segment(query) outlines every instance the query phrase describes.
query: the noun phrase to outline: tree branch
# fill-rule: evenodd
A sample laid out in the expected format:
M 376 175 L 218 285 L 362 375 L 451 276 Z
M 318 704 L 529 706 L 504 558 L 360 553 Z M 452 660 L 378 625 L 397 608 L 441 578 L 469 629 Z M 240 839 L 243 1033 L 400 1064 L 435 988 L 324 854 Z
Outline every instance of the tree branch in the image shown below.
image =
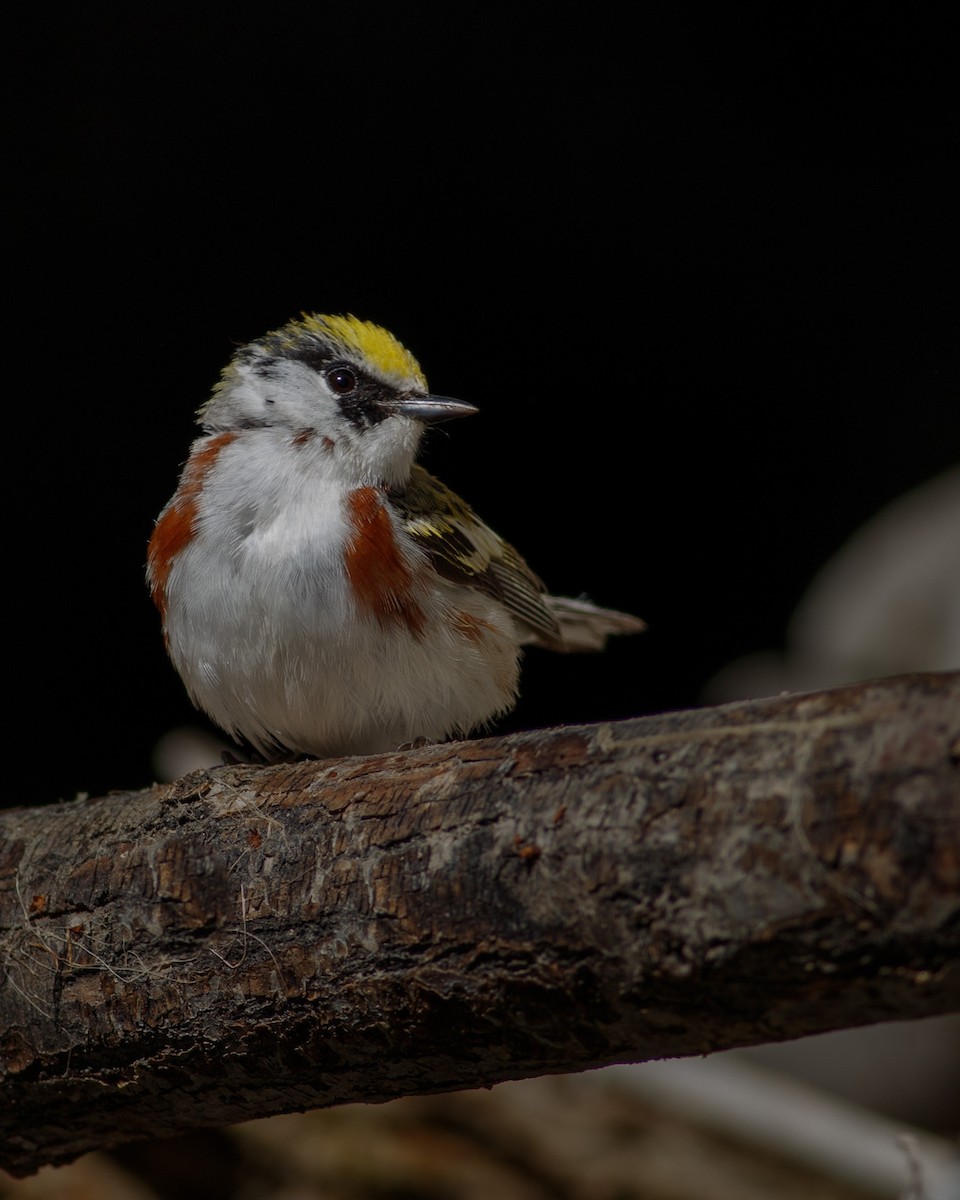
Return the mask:
M 12 809 L 0 816 L 0 1055 L 0 1164 L 17 1175 L 123 1140 L 335 1103 L 455 1089 L 539 1074 L 708 1051 L 960 1008 L 960 674 L 923 675 L 595 726 L 564 728 L 372 757 L 195 772 L 170 786 L 35 809 Z

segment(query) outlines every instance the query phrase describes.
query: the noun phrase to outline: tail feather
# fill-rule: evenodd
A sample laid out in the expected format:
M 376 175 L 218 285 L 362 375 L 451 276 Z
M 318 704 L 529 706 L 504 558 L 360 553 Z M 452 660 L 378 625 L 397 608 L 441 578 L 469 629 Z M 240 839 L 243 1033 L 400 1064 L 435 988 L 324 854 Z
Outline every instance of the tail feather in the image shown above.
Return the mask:
M 535 634 L 527 638 L 528 642 L 564 652 L 582 652 L 603 650 L 608 636 L 640 633 L 646 628 L 645 621 L 632 615 L 598 607 L 587 600 L 546 595 L 542 598 L 559 624 L 561 637 L 560 642 Z

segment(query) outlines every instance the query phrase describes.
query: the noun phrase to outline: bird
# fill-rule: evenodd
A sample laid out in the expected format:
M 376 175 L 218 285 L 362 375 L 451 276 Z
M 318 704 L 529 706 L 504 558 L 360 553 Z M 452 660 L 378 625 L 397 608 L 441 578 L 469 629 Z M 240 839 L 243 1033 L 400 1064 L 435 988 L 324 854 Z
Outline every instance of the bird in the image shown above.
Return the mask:
M 378 324 L 347 314 L 304 313 L 236 350 L 196 417 L 203 432 L 192 444 L 176 489 L 155 522 L 147 549 L 147 584 L 160 615 L 166 650 L 193 703 L 244 750 L 268 762 L 381 753 L 469 736 L 508 712 L 516 705 L 522 648 L 530 643 L 558 651 L 599 650 L 609 635 L 639 633 L 644 621 L 579 599 L 552 596 L 517 551 L 487 526 L 468 504 L 416 461 L 427 428 L 478 412 L 475 404 L 431 393 L 418 362 L 397 338 Z

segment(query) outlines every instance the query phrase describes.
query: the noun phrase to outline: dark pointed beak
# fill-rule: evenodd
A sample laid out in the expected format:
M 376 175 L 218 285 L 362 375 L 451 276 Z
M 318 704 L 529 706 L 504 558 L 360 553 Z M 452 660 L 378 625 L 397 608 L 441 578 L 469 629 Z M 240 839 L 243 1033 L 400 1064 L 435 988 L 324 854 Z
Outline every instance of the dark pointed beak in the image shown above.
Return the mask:
M 435 423 L 475 414 L 479 411 L 477 407 L 469 403 L 442 396 L 426 395 L 428 396 L 411 396 L 400 400 L 392 406 L 394 411 L 427 424 Z

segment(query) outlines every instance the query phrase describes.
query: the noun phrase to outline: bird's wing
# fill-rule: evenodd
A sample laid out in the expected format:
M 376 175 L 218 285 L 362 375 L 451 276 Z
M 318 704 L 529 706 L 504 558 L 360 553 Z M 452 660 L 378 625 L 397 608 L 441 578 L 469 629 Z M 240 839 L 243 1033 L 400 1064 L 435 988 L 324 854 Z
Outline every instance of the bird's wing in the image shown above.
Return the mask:
M 420 466 L 414 465 L 407 487 L 390 493 L 390 498 L 399 513 L 405 531 L 427 554 L 438 573 L 445 578 L 477 589 L 501 601 L 514 618 L 532 634 L 531 640 L 558 649 L 562 640 L 559 624 L 544 599 L 544 586 L 516 550 L 486 526 L 463 500 Z

